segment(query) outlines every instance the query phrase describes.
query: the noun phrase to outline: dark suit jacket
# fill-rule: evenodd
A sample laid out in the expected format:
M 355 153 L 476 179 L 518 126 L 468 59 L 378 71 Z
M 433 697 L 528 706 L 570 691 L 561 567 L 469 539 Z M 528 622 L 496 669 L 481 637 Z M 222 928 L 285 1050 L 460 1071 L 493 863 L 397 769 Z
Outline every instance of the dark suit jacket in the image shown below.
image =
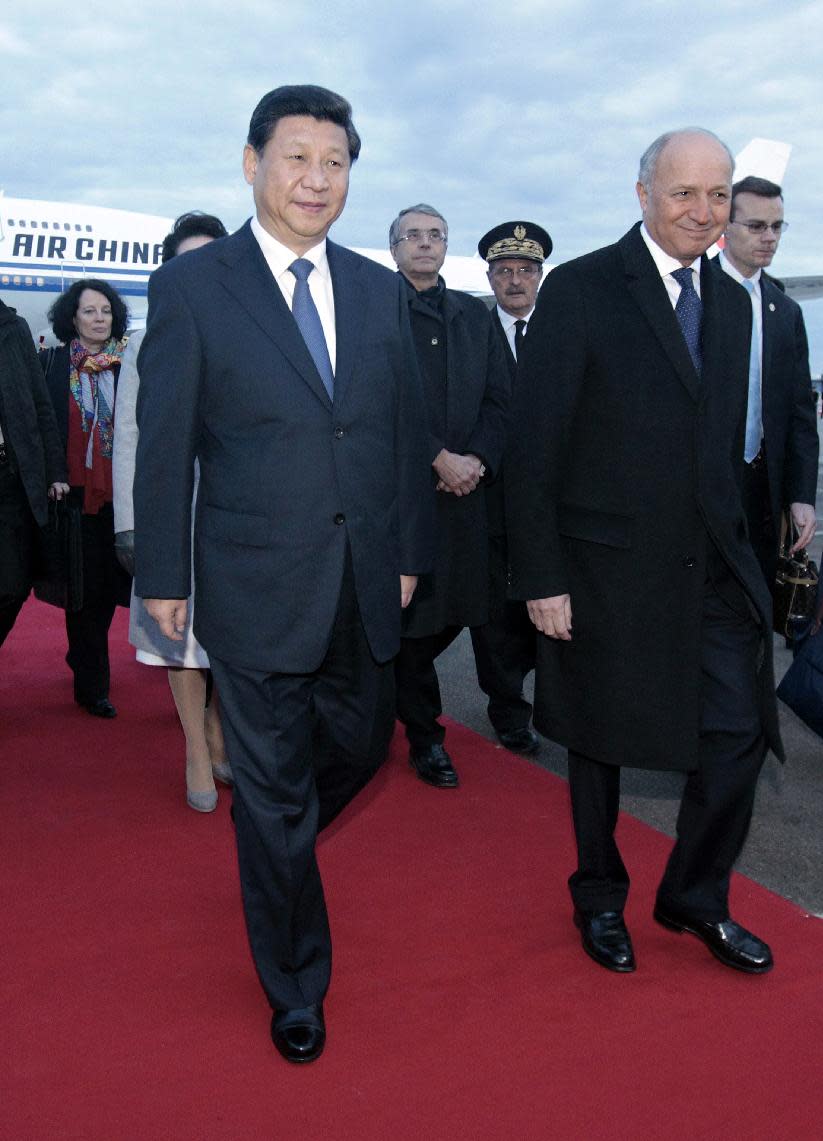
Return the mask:
M 374 658 L 385 662 L 399 650 L 399 574 L 429 570 L 432 540 L 430 477 L 421 386 L 414 359 L 406 302 L 394 273 L 328 241 L 327 250 L 334 291 L 337 350 L 334 404 L 330 401 L 295 322 L 247 222 L 239 232 L 161 266 L 150 281 L 148 328 L 137 360 L 141 379 L 137 410 L 139 433 L 134 491 L 137 595 L 144 597 L 186 598 L 190 582 L 190 517 L 194 458 L 201 462 L 194 545 L 195 634 L 210 654 L 236 665 L 272 672 L 307 673 L 319 667 L 329 641 L 349 546 L 362 621 Z
M 761 282 L 763 343 L 762 348 L 762 412 L 771 510 L 778 532 L 780 512 L 794 501 L 814 505 L 816 498 L 819 444 L 809 364 L 808 344 L 801 307 L 787 296 L 769 275 L 761 273 Z M 711 262 L 716 273 L 725 273 L 718 257 Z
M 702 598 L 706 579 L 722 568 L 744 609 L 756 614 L 762 633 L 762 661 L 759 667 L 760 698 L 771 745 L 780 750 L 771 662 L 771 602 L 748 539 L 740 493 L 751 315 L 747 293 L 725 274 L 715 275 L 704 257 L 701 267 L 703 314 L 703 371 L 698 378 L 663 282 L 637 226 L 616 244 L 554 269 L 541 290 L 525 343 L 515 400 L 516 433 L 507 466 L 507 514 L 514 597 L 525 599 L 571 594 L 573 641 L 539 638 L 535 725 L 548 736 L 600 761 L 654 768 L 695 768 L 698 754 Z
M 0 421 L 6 441 L 13 455 L 28 502 L 35 520 L 42 526 L 47 522 L 48 514 L 47 490 L 52 483 L 66 481 L 65 451 L 61 446 L 52 406 L 28 326 L 13 310 L 0 302 Z

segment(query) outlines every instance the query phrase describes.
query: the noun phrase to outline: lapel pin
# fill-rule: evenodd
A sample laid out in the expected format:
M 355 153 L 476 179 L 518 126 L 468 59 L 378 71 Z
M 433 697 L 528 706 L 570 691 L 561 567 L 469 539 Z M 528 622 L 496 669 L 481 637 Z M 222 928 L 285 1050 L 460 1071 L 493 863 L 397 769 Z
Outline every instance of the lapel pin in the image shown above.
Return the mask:
M 769 308 L 770 312 L 774 312 L 775 311 L 775 307 L 774 303 L 769 303 Z

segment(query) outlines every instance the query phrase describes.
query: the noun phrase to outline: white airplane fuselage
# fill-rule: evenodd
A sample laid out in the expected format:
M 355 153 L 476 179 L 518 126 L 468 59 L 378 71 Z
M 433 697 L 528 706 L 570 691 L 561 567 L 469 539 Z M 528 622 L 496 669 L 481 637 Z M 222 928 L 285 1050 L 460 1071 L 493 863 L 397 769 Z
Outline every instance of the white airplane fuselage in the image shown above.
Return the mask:
M 116 287 L 128 305 L 131 327 L 140 327 L 146 319 L 148 277 L 161 261 L 162 243 L 172 224 L 171 218 L 95 206 L 13 198 L 0 195 L 0 297 L 28 322 L 34 339 L 45 344 L 54 342 L 47 320 L 47 312 L 60 293 L 80 278 L 101 278 Z M 442 273 L 449 287 L 477 294 L 489 294 L 485 262 L 477 256 L 448 255 Z M 361 248 L 356 251 L 393 269 L 394 265 L 388 250 Z

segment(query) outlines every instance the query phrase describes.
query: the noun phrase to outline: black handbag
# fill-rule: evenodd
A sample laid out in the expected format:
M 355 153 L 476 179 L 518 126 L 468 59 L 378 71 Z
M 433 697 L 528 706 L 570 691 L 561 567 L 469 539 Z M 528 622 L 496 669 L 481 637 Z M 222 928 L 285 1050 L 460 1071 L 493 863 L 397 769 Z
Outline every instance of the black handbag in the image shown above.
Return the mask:
M 809 620 L 795 635 L 796 654 L 793 661 L 777 689 L 777 696 L 818 735 L 823 737 L 823 629 L 816 634 L 811 633 L 812 624 Z
M 83 588 L 82 514 L 79 505 L 63 500 L 49 502 L 49 517 L 46 526 L 41 528 L 40 543 L 40 564 L 33 583 L 34 594 L 39 600 L 71 612 L 78 610 L 83 606 Z
M 789 550 L 794 540 L 795 526 L 790 522 L 785 528 L 779 556 L 773 595 L 773 628 L 776 633 L 791 641 L 797 625 L 814 614 L 818 583 L 818 566 L 808 555 L 804 548 L 790 555 Z

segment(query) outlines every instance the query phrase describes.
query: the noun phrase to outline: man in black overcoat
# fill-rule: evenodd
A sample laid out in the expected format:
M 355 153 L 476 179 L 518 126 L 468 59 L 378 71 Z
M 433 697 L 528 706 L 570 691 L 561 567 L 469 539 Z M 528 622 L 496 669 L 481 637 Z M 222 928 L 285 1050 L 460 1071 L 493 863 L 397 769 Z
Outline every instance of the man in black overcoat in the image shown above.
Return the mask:
M 786 225 L 781 187 L 766 179 L 750 176 L 733 185 L 731 215 L 725 233 L 725 248 L 711 266 L 718 272 L 722 270 L 749 289 L 753 311 L 753 329 L 750 359 L 750 392 L 744 448 L 744 501 L 752 543 L 770 587 L 774 583 L 783 510 L 788 510 L 797 533 L 791 550 L 807 546 L 814 536 L 819 447 L 805 327 L 801 307 L 784 293 L 782 285 L 764 271 L 773 259 Z
M 484 485 L 497 477 L 504 449 L 510 384 L 501 346 L 483 301 L 447 288 L 438 273 L 445 259 L 448 233 L 446 221 L 432 206 L 420 204 L 403 210 L 390 226 L 390 246 L 407 301 L 417 358 L 423 377 L 429 432 L 428 455 L 429 495 L 436 499 L 436 554 L 433 574 L 421 577 L 415 597 L 404 615 L 401 649 L 395 664 L 398 718 L 403 722 L 410 745 L 410 761 L 420 779 L 438 788 L 455 788 L 460 780 L 444 744 L 445 729 L 438 719 L 442 710 L 435 660 L 465 628 L 485 624 L 489 616 L 489 527 Z
M 13 309 L 0 302 L 0 646 L 5 641 L 30 591 L 37 554 L 38 529 L 46 524 L 48 517 L 48 497 L 60 499 L 68 492 L 65 452 L 61 444 L 54 412 L 28 326 Z
M 523 682 L 535 665 L 535 632 L 524 602 L 508 599 L 508 555 L 506 539 L 504 492 L 505 457 L 499 477 L 485 487 L 489 534 L 490 607 L 488 623 L 470 628 L 479 684 L 488 697 L 488 715 L 503 746 L 527 756 L 539 750 L 539 738 L 530 725 L 532 706 L 523 694 Z M 489 264 L 488 278 L 496 303 L 492 311 L 492 322 L 498 334 L 513 385 L 516 377 L 518 353 L 527 333 L 545 263 L 553 245 L 547 232 L 535 223 L 519 220 L 497 225 L 480 239 L 477 252 Z
M 569 748 L 569 779 L 579 862 L 569 883 L 584 949 L 596 962 L 617 972 L 635 969 L 633 948 L 623 915 L 630 880 L 615 841 L 621 766 L 687 770 L 674 847 L 657 893 L 654 917 L 668 929 L 693 933 L 726 965 L 755 974 L 771 969 L 769 946 L 729 918 L 729 877 L 748 830 L 758 775 L 768 746 L 782 756 L 774 694 L 770 596 L 748 537 L 741 492 L 751 314 L 747 293 L 726 275 L 714 273 L 704 255 L 727 223 L 734 163 L 727 147 L 708 131 L 689 129 L 662 135 L 643 154 L 637 188 L 643 219 L 616 244 L 556 268 L 542 288 L 525 345 L 515 415 L 518 428 L 507 471 L 507 511 L 514 597 L 525 599 L 538 632 L 535 709 L 536 728 Z
M 221 698 L 221 715 L 235 783 L 233 802 L 244 909 L 254 963 L 273 1012 L 271 1030 L 275 1046 L 289 1062 L 317 1059 L 326 1039 L 322 1004 L 331 978 L 331 940 L 315 848 L 319 802 L 312 766 L 315 741 L 336 750 L 337 766 L 371 762 L 373 726 L 383 707 L 387 672 L 399 647 L 401 611 L 432 561 L 433 503 L 428 481 L 425 414 L 402 285 L 389 270 L 326 239 L 345 203 L 351 166 L 361 147 L 347 101 L 323 88 L 293 85 L 269 92 L 254 111 L 243 156 L 245 180 L 254 188 L 255 217 L 237 232 L 163 265 L 150 279 L 147 332 L 139 355 L 138 444 L 134 493 L 136 591 L 167 637 L 180 636 L 190 587 L 191 501 L 195 457 L 201 468 L 194 529 L 195 635 L 207 651 Z M 359 1013 L 367 1036 L 369 1006 Z

